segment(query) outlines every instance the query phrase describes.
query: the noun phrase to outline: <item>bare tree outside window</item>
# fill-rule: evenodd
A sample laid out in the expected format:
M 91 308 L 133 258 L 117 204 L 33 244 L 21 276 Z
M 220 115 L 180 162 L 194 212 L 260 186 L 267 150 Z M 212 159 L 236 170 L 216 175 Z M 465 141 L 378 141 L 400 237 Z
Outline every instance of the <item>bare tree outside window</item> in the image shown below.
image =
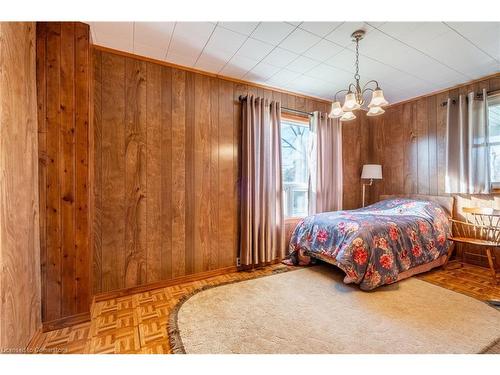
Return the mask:
M 292 121 L 283 118 L 281 125 L 282 167 L 282 174 L 283 176 L 285 217 L 289 217 L 306 216 L 308 212 L 308 180 L 309 176 L 308 167 L 308 150 L 310 133 L 309 128 L 307 123 Z
M 488 109 L 488 122 L 489 128 L 488 141 L 490 152 L 490 170 L 491 180 L 495 187 L 500 187 L 500 96 L 492 98 L 492 99 Z

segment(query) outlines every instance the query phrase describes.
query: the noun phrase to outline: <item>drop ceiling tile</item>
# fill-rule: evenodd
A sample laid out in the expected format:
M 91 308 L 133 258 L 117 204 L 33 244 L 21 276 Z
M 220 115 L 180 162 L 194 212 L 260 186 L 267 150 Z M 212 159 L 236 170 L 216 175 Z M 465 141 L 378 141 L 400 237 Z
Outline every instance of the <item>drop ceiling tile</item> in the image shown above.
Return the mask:
M 214 73 L 218 73 L 225 65 L 227 61 L 226 59 L 222 59 L 216 56 L 203 52 L 198 59 L 194 67 L 201 70 L 208 71 Z
M 446 24 L 454 30 L 462 35 L 484 51 L 493 57 L 498 61 L 500 61 L 500 22 L 447 22 Z
M 355 73 L 355 53 L 351 50 L 346 48 L 325 61 L 324 63 L 343 70 L 348 72 Z M 362 68 L 365 64 L 363 62 L 363 56 L 360 56 L 360 65 Z
M 134 22 L 134 51 L 136 44 L 152 47 L 155 49 L 164 49 L 164 54 L 166 54 L 175 24 L 175 22 Z
M 226 61 L 230 59 L 237 51 L 243 44 L 247 38 L 239 33 L 220 27 L 216 27 L 204 49 L 203 53 L 214 56 L 216 56 Z
M 308 71 L 318 65 L 318 61 L 309 58 L 304 56 L 299 56 L 296 60 L 292 61 L 286 68 L 289 70 L 299 73 L 304 73 Z
M 254 67 L 260 62 L 250 58 L 244 57 L 246 56 L 235 55 L 226 65 L 220 72 L 220 74 L 236 78 L 241 78 Z
M 218 25 L 225 28 L 245 35 L 248 36 L 253 32 L 259 23 L 260 22 L 219 22 Z
M 132 39 L 134 30 L 134 22 L 91 22 L 90 26 L 96 34 L 97 36 L 101 35 L 113 36 L 125 39 Z
M 167 48 L 159 47 L 153 47 L 149 45 L 144 45 L 136 42 L 135 44 L 134 42 L 134 48 L 133 53 L 143 56 L 155 59 L 161 60 L 165 60 Z
M 337 84 L 344 86 L 348 85 L 352 77 L 349 73 L 325 64 L 320 64 L 306 73 L 305 76 L 310 77 L 321 80 L 321 81 L 326 82 Z
M 324 39 L 323 38 L 320 42 L 314 45 L 309 49 L 303 53 L 303 55 L 312 59 L 322 62 L 330 58 L 343 50 L 343 48 L 336 44 Z
M 394 38 L 404 42 L 413 47 L 417 47 L 424 44 L 450 31 L 442 22 L 388 22 L 378 27 L 378 29 Z
M 438 37 L 428 41 L 424 44 L 419 45 L 418 48 L 425 52 L 436 59 L 470 77 L 489 74 L 495 72 L 490 70 L 496 66 L 496 61 L 456 33 L 452 30 Z
M 166 60 L 175 64 L 184 66 L 189 67 L 193 67 L 196 62 L 197 58 L 198 60 L 198 55 L 191 56 L 184 54 L 177 54 L 176 52 L 172 52 L 170 51 L 167 56 Z
M 422 79 L 429 82 L 433 82 L 438 84 L 453 79 L 458 79 L 467 80 L 467 77 L 439 62 L 431 58 L 425 54 L 398 41 L 377 30 L 373 30 L 367 37 L 361 41 L 360 47 L 360 51 L 363 56 L 367 56 L 379 62 Z M 360 69 L 365 67 L 364 61 L 360 61 Z M 368 67 L 373 66 L 375 62 L 371 60 Z M 352 51 L 352 57 L 354 61 L 354 51 Z
M 215 24 L 208 22 L 177 22 L 174 31 L 167 56 L 174 54 L 177 56 L 183 55 L 190 60 L 194 57 L 197 58 L 210 37 L 215 28 Z
M 344 22 L 302 22 L 298 27 L 302 29 L 310 32 L 322 38 L 334 31 L 338 27 Z
M 262 82 L 267 80 L 281 69 L 272 65 L 261 62 L 253 68 L 245 77 L 245 79 L 254 80 L 258 82 Z
M 237 54 L 226 64 L 229 66 L 237 67 L 242 69 L 246 69 L 248 71 L 252 69 L 254 67 L 259 63 L 259 60 L 254 59 L 244 56 Z
M 359 29 L 363 29 L 368 33 L 371 28 L 369 25 L 363 22 L 345 22 L 324 38 L 335 43 L 342 46 L 348 46 L 352 41 L 351 34 L 355 31 Z
M 270 44 L 251 38 L 248 38 L 237 52 L 237 55 L 242 56 L 256 60 L 261 60 L 274 49 L 274 46 Z
M 320 42 L 321 38 L 309 32 L 305 31 L 301 29 L 296 29 L 284 40 L 280 43 L 280 47 L 284 48 L 299 54 L 303 53 L 316 44 Z
M 271 85 L 283 86 L 287 84 L 288 82 L 297 78 L 302 74 L 285 69 L 282 69 L 268 79 L 267 83 Z
M 262 62 L 273 65 L 277 67 L 284 67 L 293 61 L 298 58 L 299 55 L 279 47 L 277 47 L 269 53 L 262 61 Z
M 134 22 L 92 22 L 91 27 L 95 36 L 95 40 L 94 43 L 99 45 L 128 52 L 133 52 L 133 38 Z
M 292 91 L 296 91 L 304 93 L 308 93 L 312 94 L 316 92 L 324 87 L 324 83 L 322 80 L 311 77 L 308 77 L 303 75 L 289 82 L 286 86 L 286 88 Z
M 276 46 L 292 32 L 296 27 L 290 24 L 283 22 L 261 22 L 254 32 L 250 35 L 254 38 L 264 42 L 269 43 Z
M 220 72 L 220 74 L 231 77 L 237 78 L 241 78 L 255 66 L 258 64 L 258 61 L 239 56 L 235 56 L 230 62 L 226 64 L 226 65 Z

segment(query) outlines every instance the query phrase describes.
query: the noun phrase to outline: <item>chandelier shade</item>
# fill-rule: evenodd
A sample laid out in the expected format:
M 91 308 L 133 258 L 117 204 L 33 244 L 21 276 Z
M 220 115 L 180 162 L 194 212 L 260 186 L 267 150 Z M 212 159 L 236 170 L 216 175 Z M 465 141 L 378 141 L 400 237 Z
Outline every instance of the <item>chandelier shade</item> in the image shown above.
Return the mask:
M 373 91 L 372 98 L 370 103 L 368 106 L 369 108 L 374 107 L 381 107 L 389 104 L 387 100 L 384 97 L 383 91 L 381 89 L 377 89 Z
M 378 106 L 372 106 L 367 113 L 367 116 L 377 116 L 382 114 L 385 113 L 385 110 Z
M 357 101 L 356 96 L 354 93 L 348 93 L 345 97 L 344 106 L 343 104 L 342 109 L 344 112 L 348 112 L 356 110 L 362 107 L 361 106 Z
M 344 112 L 342 109 L 340 102 L 337 101 L 332 103 L 331 110 L 329 114 L 329 117 L 332 118 L 337 118 L 341 117 L 344 113 Z
M 356 119 L 356 117 L 353 112 L 346 112 L 341 116 L 340 121 L 350 121 Z
M 330 118 L 340 118 L 341 121 L 348 121 L 353 120 L 357 117 L 353 112 L 360 109 L 367 109 L 367 116 L 376 116 L 381 115 L 386 112 L 381 108 L 389 104 L 385 98 L 383 91 L 376 80 L 371 80 L 361 86 L 360 82 L 359 65 L 359 41 L 363 39 L 365 34 L 365 30 L 357 30 L 351 34 L 352 39 L 356 44 L 356 53 L 355 68 L 354 83 L 350 83 L 346 89 L 338 91 L 335 95 L 329 115 Z M 365 103 L 364 95 L 371 91 L 371 102 L 365 107 Z M 345 92 L 344 102 L 342 106 L 336 95 Z

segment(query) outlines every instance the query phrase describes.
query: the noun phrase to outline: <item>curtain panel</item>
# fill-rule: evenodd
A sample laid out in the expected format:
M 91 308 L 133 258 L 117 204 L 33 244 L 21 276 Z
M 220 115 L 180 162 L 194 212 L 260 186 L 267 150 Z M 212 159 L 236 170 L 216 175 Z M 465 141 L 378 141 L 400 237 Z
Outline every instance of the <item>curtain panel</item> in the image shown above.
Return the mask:
M 280 103 L 249 95 L 242 103 L 242 109 L 241 204 L 240 237 L 240 259 L 242 265 L 257 265 L 267 263 L 284 257 L 285 252 L 282 181 L 281 158 L 281 110 Z
M 460 95 L 457 103 L 453 104 L 452 100 L 448 98 L 447 109 L 446 152 L 445 193 L 452 193 L 479 194 L 491 192 L 490 169 L 488 139 L 488 117 L 487 92 L 483 89 L 483 96 L 481 100 L 476 99 L 474 91 L 466 95 Z
M 312 214 L 316 213 L 334 211 L 342 209 L 343 183 L 342 148 L 342 133 L 340 119 L 330 119 L 326 113 L 314 112 L 311 121 L 310 128 L 312 133 L 310 150 L 309 197 L 309 213 Z

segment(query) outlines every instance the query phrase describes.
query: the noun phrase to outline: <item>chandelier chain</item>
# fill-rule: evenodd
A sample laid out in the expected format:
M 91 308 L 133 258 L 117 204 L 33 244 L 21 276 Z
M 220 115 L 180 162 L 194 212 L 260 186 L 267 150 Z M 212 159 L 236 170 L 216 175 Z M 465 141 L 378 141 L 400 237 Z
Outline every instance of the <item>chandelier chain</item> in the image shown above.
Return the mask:
M 359 40 L 360 39 L 356 38 L 356 64 L 355 62 L 356 71 L 355 78 L 358 82 L 359 83 L 360 76 L 359 73 Z

